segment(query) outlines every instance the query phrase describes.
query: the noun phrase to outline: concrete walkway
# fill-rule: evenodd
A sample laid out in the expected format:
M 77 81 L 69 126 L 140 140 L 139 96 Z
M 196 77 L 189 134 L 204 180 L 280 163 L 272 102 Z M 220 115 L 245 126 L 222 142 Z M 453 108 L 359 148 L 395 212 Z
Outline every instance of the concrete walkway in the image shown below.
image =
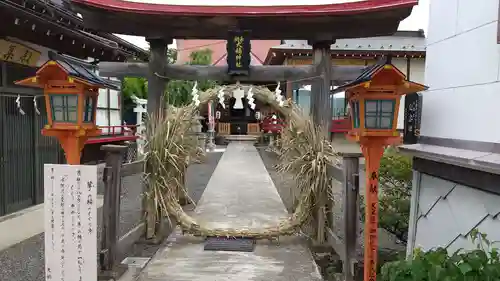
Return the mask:
M 265 240 L 257 242 L 255 251 L 251 253 L 241 252 L 204 251 L 204 239 L 196 237 L 184 236 L 177 230 L 169 239 L 167 246 L 156 254 L 140 275 L 138 280 L 147 281 L 227 281 L 231 280 L 246 281 L 322 281 L 318 268 L 301 237 L 282 237 L 279 244 Z M 192 215 L 201 223 L 214 227 L 230 228 L 259 228 L 275 225 L 288 215 L 273 183 L 256 149 L 251 143 L 235 142 L 229 145 L 218 164 L 197 207 Z

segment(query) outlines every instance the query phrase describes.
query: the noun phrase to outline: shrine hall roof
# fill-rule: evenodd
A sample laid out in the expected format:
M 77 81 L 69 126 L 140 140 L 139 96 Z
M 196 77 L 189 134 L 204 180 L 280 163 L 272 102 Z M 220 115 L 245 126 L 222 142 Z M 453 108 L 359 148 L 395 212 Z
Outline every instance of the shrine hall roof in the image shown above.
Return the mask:
M 367 57 L 391 55 L 394 57 L 405 56 L 417 58 L 425 58 L 426 54 L 426 39 L 423 29 L 416 31 L 397 31 L 393 34 L 389 36 L 358 38 L 340 39 L 330 46 L 332 56 L 341 57 Z M 265 65 L 279 65 L 283 64 L 286 58 L 301 57 L 312 57 L 312 47 L 307 40 L 283 40 L 281 45 L 270 48 L 264 61 Z
M 300 0 L 301 5 L 287 5 L 287 0 L 257 0 L 253 1 L 235 0 L 224 0 L 214 3 L 208 0 L 71 0 L 72 5 L 82 14 L 86 26 L 109 32 L 143 36 L 153 38 L 165 37 L 179 39 L 226 39 L 228 30 L 236 27 L 252 31 L 252 39 L 276 39 L 280 38 L 322 40 L 388 35 L 396 31 L 400 21 L 410 15 L 413 6 L 418 5 L 418 0 L 319 0 L 321 3 L 307 4 L 309 0 Z

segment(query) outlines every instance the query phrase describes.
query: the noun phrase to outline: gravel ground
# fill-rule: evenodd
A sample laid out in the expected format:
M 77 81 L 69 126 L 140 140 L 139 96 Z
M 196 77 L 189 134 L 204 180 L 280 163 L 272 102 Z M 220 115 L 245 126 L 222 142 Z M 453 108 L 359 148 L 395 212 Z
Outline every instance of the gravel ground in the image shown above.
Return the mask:
M 142 205 L 143 183 L 141 175 L 132 175 L 122 179 L 122 189 L 120 201 L 120 215 L 119 234 L 121 237 L 138 225 L 141 221 L 143 215 L 142 210 Z
M 277 155 L 273 153 L 265 151 L 266 147 L 258 147 L 257 149 L 269 174 L 271 177 L 285 206 L 290 214 L 292 211 L 292 209 L 295 198 L 291 193 L 291 189 L 294 185 L 294 180 L 292 175 L 282 175 L 276 171 L 274 165 L 278 163 Z
M 223 153 L 221 152 L 216 152 L 212 153 L 208 153 L 204 163 L 189 165 L 186 176 L 186 184 L 188 191 L 188 193 L 192 200 L 196 203 L 199 201 L 205 189 L 207 184 L 215 169 Z

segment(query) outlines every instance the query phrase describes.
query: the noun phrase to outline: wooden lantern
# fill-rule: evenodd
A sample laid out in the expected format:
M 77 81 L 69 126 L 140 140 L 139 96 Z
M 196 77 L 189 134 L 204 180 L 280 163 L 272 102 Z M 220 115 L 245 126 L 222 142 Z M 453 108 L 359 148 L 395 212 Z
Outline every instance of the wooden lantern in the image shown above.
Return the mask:
M 391 58 L 390 57 L 368 68 L 355 80 L 334 90 L 338 92 L 344 91 L 350 107 L 350 117 L 352 125 L 347 135 L 348 139 L 355 141 L 359 143 L 366 161 L 365 214 L 365 227 L 364 276 L 364 280 L 376 280 L 376 272 L 378 248 L 378 173 L 382 156 L 387 145 L 401 143 L 401 138 L 397 129 L 399 107 L 401 96 L 425 90 L 426 86 L 414 82 L 408 81 L 403 73 L 391 64 Z
M 361 144 L 367 141 L 371 142 L 375 139 L 387 144 L 399 143 L 401 139 L 397 131 L 398 115 L 401 97 L 406 94 L 425 90 L 427 87 L 418 83 L 408 81 L 403 73 L 392 64 L 390 57 L 385 60 L 367 69 L 358 79 L 339 88 L 335 91 L 344 90 L 350 107 L 350 118 L 352 123 L 352 127 L 348 134 L 348 138 Z
M 42 135 L 57 137 L 61 145 L 65 152 L 66 158 L 68 164 L 80 164 L 80 156 L 86 141 L 90 137 L 99 136 L 101 132 L 96 123 L 96 111 L 99 88 L 109 88 L 118 89 L 120 88 L 100 78 L 90 70 L 81 65 L 77 65 L 73 62 L 69 61 L 50 60 L 39 68 L 35 76 L 24 79 L 16 82 L 17 85 L 36 87 L 44 89 L 44 93 L 48 122 L 42 130 Z

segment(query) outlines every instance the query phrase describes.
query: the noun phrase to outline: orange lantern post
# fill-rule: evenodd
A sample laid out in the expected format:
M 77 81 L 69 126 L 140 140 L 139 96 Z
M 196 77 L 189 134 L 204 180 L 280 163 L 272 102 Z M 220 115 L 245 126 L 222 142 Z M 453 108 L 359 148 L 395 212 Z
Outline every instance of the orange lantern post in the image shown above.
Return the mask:
M 88 138 L 100 135 L 101 131 L 96 125 L 96 115 L 97 99 L 100 88 L 109 88 L 118 89 L 118 87 L 103 79 L 81 65 L 77 65 L 70 61 L 50 60 L 39 68 L 35 76 L 15 82 L 19 85 L 43 88 L 48 122 L 42 130 L 43 135 L 57 138 L 65 153 L 67 164 L 76 165 L 80 164 L 81 153 Z
M 380 162 L 386 146 L 398 144 L 402 141 L 397 129 L 398 113 L 401 96 L 406 94 L 426 90 L 426 86 L 406 80 L 406 76 L 391 63 L 392 58 L 388 57 L 382 61 L 368 68 L 355 80 L 336 89 L 336 93 L 344 90 L 350 106 L 350 115 L 352 126 L 347 135 L 348 139 L 359 143 L 366 161 L 366 184 L 364 246 L 364 281 L 376 281 L 376 275 L 378 244 L 378 196 L 379 188 L 378 183 Z

